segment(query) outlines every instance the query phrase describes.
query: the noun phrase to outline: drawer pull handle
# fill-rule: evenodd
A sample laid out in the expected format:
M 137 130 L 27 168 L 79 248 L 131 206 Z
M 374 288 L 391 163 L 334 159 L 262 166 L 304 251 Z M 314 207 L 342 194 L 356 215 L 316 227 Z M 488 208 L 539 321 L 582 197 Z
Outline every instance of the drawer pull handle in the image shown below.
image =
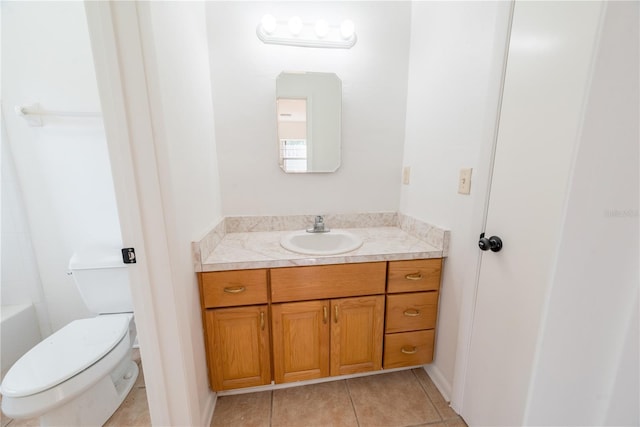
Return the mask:
M 417 273 L 413 273 L 405 275 L 405 279 L 414 281 L 421 280 L 423 277 L 421 273 L 419 272 L 415 272 Z
M 323 306 L 323 323 L 325 323 L 326 325 L 328 318 L 328 311 L 327 306 Z
M 421 315 L 420 310 L 414 309 L 408 309 L 403 312 L 404 315 L 408 317 L 416 317 Z
M 405 354 L 409 355 L 417 353 L 418 350 L 417 347 L 414 346 L 412 349 L 407 349 L 406 347 L 402 347 L 401 350 L 402 353 Z
M 265 326 L 264 316 L 264 312 L 261 311 L 260 314 L 260 326 L 261 330 L 264 330 Z
M 338 306 L 336 305 L 334 309 L 334 313 L 335 315 L 334 317 L 335 323 L 338 323 Z
M 247 289 L 243 286 L 238 286 L 234 287 L 225 287 L 224 290 L 225 293 L 236 294 L 244 292 Z

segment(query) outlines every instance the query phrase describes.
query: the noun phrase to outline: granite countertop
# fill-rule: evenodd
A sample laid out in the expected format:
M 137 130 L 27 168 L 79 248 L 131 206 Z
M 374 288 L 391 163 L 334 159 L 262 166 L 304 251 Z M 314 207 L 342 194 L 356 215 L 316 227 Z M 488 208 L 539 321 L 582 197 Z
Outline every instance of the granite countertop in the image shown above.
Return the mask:
M 362 238 L 363 244 L 360 248 L 350 252 L 336 255 L 317 256 L 298 254 L 285 249 L 279 244 L 281 236 L 290 231 L 259 231 L 226 233 L 210 252 L 202 258 L 198 270 L 203 272 L 212 271 L 301 266 L 367 262 L 437 258 L 446 256 L 447 246 L 445 242 L 437 248 L 395 226 L 384 227 L 354 228 L 344 228 L 348 231 Z

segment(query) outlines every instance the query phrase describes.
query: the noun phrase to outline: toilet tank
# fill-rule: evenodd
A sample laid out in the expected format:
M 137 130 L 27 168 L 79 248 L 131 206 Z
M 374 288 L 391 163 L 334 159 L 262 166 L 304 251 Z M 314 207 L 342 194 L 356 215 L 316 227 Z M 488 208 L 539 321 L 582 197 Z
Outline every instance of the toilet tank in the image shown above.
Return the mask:
M 120 248 L 116 247 L 93 247 L 75 251 L 69 263 L 69 268 L 82 298 L 88 309 L 92 312 L 98 314 L 133 312 L 133 307 L 128 276 L 127 265 L 123 263 Z

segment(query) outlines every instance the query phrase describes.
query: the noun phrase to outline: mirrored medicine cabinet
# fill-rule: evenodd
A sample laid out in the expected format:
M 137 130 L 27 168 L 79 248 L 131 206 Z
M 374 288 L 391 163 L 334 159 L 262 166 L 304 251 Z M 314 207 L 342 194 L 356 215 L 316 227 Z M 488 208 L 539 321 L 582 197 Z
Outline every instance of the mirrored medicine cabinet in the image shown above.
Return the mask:
M 287 173 L 322 173 L 335 172 L 341 164 L 341 98 L 342 86 L 341 81 L 336 74 L 312 72 L 283 72 L 278 77 L 276 83 L 276 100 L 279 161 L 281 169 Z

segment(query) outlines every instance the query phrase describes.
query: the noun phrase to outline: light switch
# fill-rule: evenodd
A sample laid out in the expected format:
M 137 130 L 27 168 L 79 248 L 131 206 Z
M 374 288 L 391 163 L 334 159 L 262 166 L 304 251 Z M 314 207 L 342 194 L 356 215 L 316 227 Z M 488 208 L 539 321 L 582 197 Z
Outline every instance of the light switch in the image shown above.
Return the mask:
M 410 168 L 409 166 L 405 166 L 403 169 L 402 179 L 402 183 L 405 185 L 409 185 L 410 183 Z
M 471 177 L 472 171 L 471 167 L 466 169 L 462 169 L 460 170 L 458 190 L 458 194 L 470 195 Z

